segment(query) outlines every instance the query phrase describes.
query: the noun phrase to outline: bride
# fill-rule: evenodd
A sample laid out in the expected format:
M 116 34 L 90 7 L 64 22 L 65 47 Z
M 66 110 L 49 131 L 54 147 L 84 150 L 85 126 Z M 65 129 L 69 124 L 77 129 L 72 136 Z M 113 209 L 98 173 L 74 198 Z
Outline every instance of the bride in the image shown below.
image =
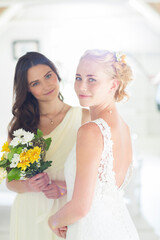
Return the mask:
M 121 101 L 128 94 L 124 91 L 128 83 L 132 78 L 132 73 L 130 68 L 125 62 L 124 55 L 121 56 L 115 53 L 104 50 L 87 50 L 81 58 L 77 69 L 75 83 L 75 90 L 79 99 L 80 103 L 83 107 L 89 107 L 91 116 L 91 121 L 81 126 L 77 135 L 77 142 L 66 162 L 65 169 L 65 174 L 67 186 L 68 202 L 57 212 L 49 218 L 49 226 L 58 236 L 71 240 L 116 240 L 120 239 L 127 240 L 139 240 L 137 232 L 126 207 L 123 198 L 123 190 L 128 182 L 131 175 L 132 167 L 132 151 L 130 133 L 128 126 L 119 114 L 117 110 L 115 102 Z

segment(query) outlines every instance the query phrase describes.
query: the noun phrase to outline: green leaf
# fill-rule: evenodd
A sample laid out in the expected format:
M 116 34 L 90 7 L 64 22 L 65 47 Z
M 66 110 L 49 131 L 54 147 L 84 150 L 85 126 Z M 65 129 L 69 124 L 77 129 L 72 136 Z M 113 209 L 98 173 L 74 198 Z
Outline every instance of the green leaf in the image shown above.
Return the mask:
M 40 168 L 40 172 L 42 172 L 47 169 L 47 168 L 51 166 L 52 162 L 53 161 L 47 161 L 43 162 L 45 161 L 40 161 L 41 165 Z
M 0 162 L 0 167 L 4 167 L 2 166 L 6 165 L 7 161 L 6 159 L 1 161 Z
M 10 152 L 9 152 L 7 157 L 10 162 L 11 162 L 11 161 L 13 157 L 14 153 Z
M 18 147 L 18 148 L 16 152 L 18 154 L 20 154 L 22 151 L 22 147 Z
M 13 147 L 15 148 L 12 148 L 11 153 L 14 153 L 12 154 L 16 153 L 17 149 L 17 147 Z
M 37 141 L 38 137 L 35 133 L 34 135 L 34 139 L 30 142 L 32 142 L 36 139 Z
M 19 180 L 20 178 L 20 176 L 21 170 L 17 168 L 12 169 L 10 172 L 9 171 L 7 178 L 8 176 L 8 180 L 9 182 L 13 180 Z
M 45 138 L 45 150 L 47 151 L 49 149 L 52 139 L 51 138 L 47 138 L 46 140 Z
M 37 129 L 37 135 L 39 138 L 43 136 L 43 132 L 41 130 Z
M 13 147 L 14 146 L 10 145 L 8 146 L 11 151 L 13 148 Z
M 35 162 L 28 167 L 28 169 L 26 169 L 25 173 L 27 178 L 31 178 L 31 177 L 35 176 L 35 175 L 40 173 L 47 169 L 47 168 L 51 166 L 52 162 L 53 161 L 45 161 L 45 162 L 42 160 L 40 160 L 40 167 L 38 167 L 36 162 Z

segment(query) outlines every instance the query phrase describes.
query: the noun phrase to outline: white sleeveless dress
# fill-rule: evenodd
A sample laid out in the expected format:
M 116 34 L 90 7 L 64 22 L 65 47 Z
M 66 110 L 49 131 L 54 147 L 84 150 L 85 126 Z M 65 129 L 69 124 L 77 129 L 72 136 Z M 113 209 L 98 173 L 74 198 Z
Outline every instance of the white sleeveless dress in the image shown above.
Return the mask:
M 113 142 L 111 138 L 110 126 L 101 118 L 91 122 L 93 122 L 98 125 L 103 136 L 104 142 L 104 146 L 98 171 L 97 180 L 96 186 L 91 208 L 88 214 L 77 222 L 73 224 L 68 226 L 67 236 L 66 239 L 69 240 L 139 240 L 138 234 L 129 214 L 124 202 L 123 197 L 123 190 L 130 178 L 132 169 L 132 166 L 129 167 L 125 180 L 121 187 L 119 189 L 116 185 L 115 176 L 113 169 L 113 157 L 112 146 Z M 76 170 L 76 147 L 75 145 L 67 160 L 65 164 L 65 177 L 67 185 L 67 200 L 70 201 L 73 193 Z

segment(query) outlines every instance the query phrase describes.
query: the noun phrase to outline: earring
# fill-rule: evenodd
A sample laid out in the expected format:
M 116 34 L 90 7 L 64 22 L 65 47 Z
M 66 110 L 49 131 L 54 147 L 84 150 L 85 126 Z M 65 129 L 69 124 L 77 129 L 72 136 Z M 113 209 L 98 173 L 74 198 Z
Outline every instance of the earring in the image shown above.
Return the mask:
M 64 98 L 62 94 L 59 92 L 58 97 L 63 103 Z

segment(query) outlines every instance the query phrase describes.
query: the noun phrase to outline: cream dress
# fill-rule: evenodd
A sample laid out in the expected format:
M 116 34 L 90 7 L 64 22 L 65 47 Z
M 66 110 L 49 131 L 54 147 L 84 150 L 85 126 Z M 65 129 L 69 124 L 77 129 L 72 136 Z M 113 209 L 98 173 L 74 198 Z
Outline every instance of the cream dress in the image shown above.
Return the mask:
M 27 193 L 23 193 L 17 194 L 16 198 L 12 207 L 11 216 L 10 236 L 10 240 L 54 240 L 63 239 L 58 237 L 49 229 L 48 222 L 48 216 L 58 211 L 67 201 L 67 197 L 65 196 L 55 200 L 51 199 L 47 199 L 45 195 L 41 192 L 39 193 L 35 192 Z M 76 141 L 77 131 L 81 124 L 82 115 L 82 111 L 80 107 L 71 107 L 62 122 L 48 135 L 44 138 L 52 137 L 52 143 L 47 153 L 46 158 L 48 160 L 52 160 L 53 162 L 51 167 L 46 170 L 50 178 L 54 180 L 65 180 L 64 175 L 64 165 L 65 161 L 72 149 Z

